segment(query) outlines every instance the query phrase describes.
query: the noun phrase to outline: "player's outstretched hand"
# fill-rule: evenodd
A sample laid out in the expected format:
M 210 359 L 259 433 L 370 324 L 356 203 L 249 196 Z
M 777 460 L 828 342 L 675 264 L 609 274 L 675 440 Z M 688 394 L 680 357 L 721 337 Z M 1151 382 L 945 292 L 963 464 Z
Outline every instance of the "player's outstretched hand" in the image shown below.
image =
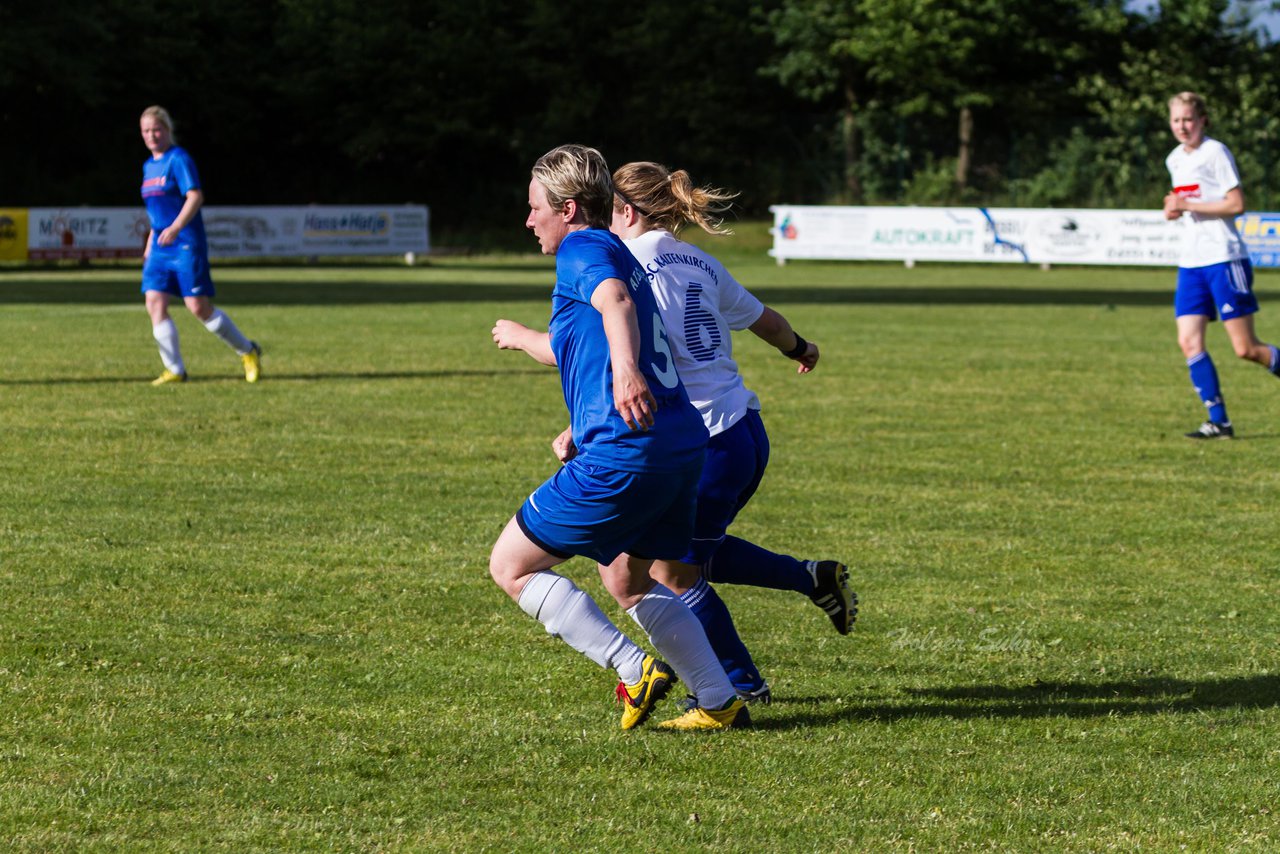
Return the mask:
M 1178 202 L 1180 197 L 1174 192 L 1169 192 L 1164 199 L 1164 214 L 1167 220 L 1175 220 L 1181 217 L 1182 211 L 1178 209 Z

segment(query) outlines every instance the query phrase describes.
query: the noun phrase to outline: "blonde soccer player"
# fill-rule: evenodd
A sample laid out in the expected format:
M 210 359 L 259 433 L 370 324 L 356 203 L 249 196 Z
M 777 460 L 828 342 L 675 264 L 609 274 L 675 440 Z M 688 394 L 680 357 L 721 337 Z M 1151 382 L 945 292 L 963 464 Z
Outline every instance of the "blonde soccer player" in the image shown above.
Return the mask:
M 153 385 L 185 382 L 188 376 L 179 341 L 178 330 L 168 311 L 171 298 L 181 298 L 194 316 L 209 330 L 240 356 L 246 380 L 251 383 L 259 380 L 261 348 L 245 336 L 227 314 L 213 305 L 215 290 L 209 270 L 208 245 L 201 212 L 204 196 L 195 163 L 188 152 L 175 142 L 172 119 L 164 107 L 152 106 L 143 111 L 140 121 L 141 138 L 151 155 L 144 163 L 141 194 L 151 226 L 144 253 L 141 288 L 164 369 Z
M 750 702 L 769 702 L 773 693 L 737 632 L 730 613 L 710 582 L 736 583 L 797 592 L 806 595 L 826 613 L 839 633 L 848 634 L 857 615 L 857 597 L 849 587 L 847 566 L 836 560 L 800 560 L 727 534 L 728 527 L 757 491 L 769 460 L 770 443 L 759 413 L 761 401 L 746 385 L 733 358 L 732 331 L 748 330 L 795 362 L 798 374 L 810 373 L 819 363 L 819 348 L 799 335 L 782 314 L 767 306 L 741 285 L 715 257 L 677 236 L 686 224 L 714 234 L 724 232 L 722 217 L 735 195 L 718 189 L 694 186 L 688 173 L 651 162 L 633 162 L 616 169 L 611 227 L 644 268 L 666 328 L 675 364 L 709 438 L 698 489 L 696 522 L 690 543 L 680 558 L 654 562 L 653 575 L 682 597 L 699 620 L 740 697 Z M 499 345 L 534 354 L 545 345 L 545 335 L 507 320 L 494 330 Z
M 1196 440 L 1233 438 L 1234 431 L 1221 390 L 1217 371 L 1205 345 L 1207 324 L 1220 317 L 1237 357 L 1259 363 L 1280 377 L 1280 350 L 1256 337 L 1253 315 L 1260 309 L 1253 291 L 1253 274 L 1248 251 L 1235 226 L 1235 219 L 1246 210 L 1236 162 L 1227 146 L 1205 134 L 1210 121 L 1204 99 L 1194 92 L 1181 92 L 1168 101 L 1170 129 L 1178 144 L 1165 160 L 1173 186 L 1163 201 L 1165 218 L 1183 222 L 1175 304 L 1178 343 L 1186 359 L 1191 382 L 1207 411 L 1207 420 L 1185 436 Z
M 618 697 L 624 704 L 622 727 L 627 730 L 644 721 L 678 676 L 698 696 L 699 705 L 659 726 L 679 730 L 714 730 L 747 725 L 751 718 L 708 643 L 706 634 L 683 600 L 649 576 L 654 559 L 678 559 L 692 534 L 697 488 L 707 436 L 677 374 L 666 333 L 643 271 L 621 241 L 608 230 L 612 196 L 610 174 L 598 150 L 572 144 L 554 149 L 535 162 L 530 183 L 528 226 L 557 265 L 548 334 L 534 357 L 559 369 L 571 429 L 555 443 L 562 466 L 521 505 L 493 546 L 489 568 L 496 583 L 550 632 L 593 661 L 619 673 Z M 590 596 L 552 568 L 577 554 L 596 561 L 604 587 L 641 627 L 665 662 L 647 655 L 615 627 Z

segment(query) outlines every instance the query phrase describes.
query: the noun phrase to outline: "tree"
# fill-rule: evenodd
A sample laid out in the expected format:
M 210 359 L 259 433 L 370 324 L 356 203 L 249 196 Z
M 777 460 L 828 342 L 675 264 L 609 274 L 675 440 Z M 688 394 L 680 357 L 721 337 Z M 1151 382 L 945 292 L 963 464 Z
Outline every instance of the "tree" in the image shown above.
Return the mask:
M 852 0 L 832 3 L 789 0 L 769 18 L 782 53 L 765 69 L 786 83 L 798 96 L 818 100 L 840 90 L 844 95 L 840 108 L 845 140 L 856 141 L 853 119 L 860 103 L 854 93 L 864 92 L 863 103 L 883 103 L 900 119 L 920 118 L 932 122 L 950 117 L 955 126 L 954 191 L 960 197 L 969 188 L 978 115 L 998 111 L 1004 125 L 1033 125 L 1038 118 L 1064 108 L 1072 76 L 1114 50 L 1126 24 L 1122 0 Z M 856 146 L 847 146 L 846 175 L 856 175 Z
M 1237 155 L 1246 187 L 1254 186 L 1265 192 L 1269 184 L 1269 153 L 1280 127 L 1273 108 L 1280 94 L 1275 75 L 1276 47 L 1262 45 L 1251 29 L 1251 19 L 1229 16 L 1229 0 L 1189 0 L 1176 4 L 1167 4 L 1150 17 L 1136 16 L 1120 50 L 1121 58 L 1115 72 L 1090 74 L 1080 80 L 1077 89 L 1086 100 L 1095 119 L 1090 129 L 1093 169 L 1098 185 L 1092 194 L 1106 203 L 1115 198 L 1117 188 L 1129 188 L 1144 204 L 1161 195 L 1168 182 L 1162 161 L 1173 144 L 1167 128 L 1167 100 L 1177 92 L 1188 90 L 1199 92 L 1209 103 L 1211 122 L 1210 133 L 1225 140 Z
M 842 181 L 843 194 L 851 204 L 863 202 L 863 189 L 859 174 L 860 148 L 858 120 L 861 93 L 867 78 L 867 69 L 848 48 L 865 25 L 866 19 L 856 4 L 839 0 L 784 0 L 781 5 L 762 14 L 766 25 L 780 51 L 773 59 L 762 66 L 761 73 L 776 79 L 801 98 L 817 103 L 832 101 L 838 104 L 840 145 L 843 158 Z

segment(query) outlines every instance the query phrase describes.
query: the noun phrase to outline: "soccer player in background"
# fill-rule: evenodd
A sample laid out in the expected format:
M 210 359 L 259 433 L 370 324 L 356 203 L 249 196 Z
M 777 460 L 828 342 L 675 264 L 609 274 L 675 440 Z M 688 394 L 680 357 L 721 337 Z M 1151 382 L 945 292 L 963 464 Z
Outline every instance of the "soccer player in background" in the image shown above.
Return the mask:
M 721 190 L 694 187 L 687 172 L 648 162 L 628 163 L 615 171 L 611 227 L 644 267 L 668 332 L 677 369 L 710 437 L 698 490 L 696 525 L 688 550 L 676 561 L 655 561 L 653 575 L 685 600 L 703 625 L 713 648 L 742 698 L 768 702 L 772 693 L 738 634 L 726 606 L 708 582 L 736 583 L 802 592 L 823 609 L 841 634 L 848 634 L 856 615 L 856 597 L 848 586 L 846 566 L 836 561 L 797 560 L 725 534 L 728 526 L 755 493 L 768 463 L 770 444 L 759 414 L 759 398 L 746 388 L 732 355 L 731 332 L 747 329 L 798 363 L 797 372 L 804 375 L 817 365 L 819 348 L 796 333 L 785 317 L 753 297 L 714 257 L 675 236 L 689 222 L 712 234 L 725 233 L 721 218 L 733 196 Z M 493 330 L 499 346 L 535 353 L 545 347 L 545 335 L 504 319 Z
M 1220 316 L 1237 357 L 1257 362 L 1280 377 L 1280 349 L 1260 341 L 1255 333 L 1253 314 L 1258 311 L 1258 301 L 1252 291 L 1253 273 L 1248 251 L 1235 226 L 1235 218 L 1246 210 L 1235 160 L 1226 146 L 1205 134 L 1209 121 L 1205 102 L 1197 93 L 1181 92 L 1169 100 L 1171 130 L 1179 144 L 1165 159 L 1174 187 L 1164 198 L 1164 214 L 1168 220 L 1182 219 L 1185 224 L 1182 237 L 1175 302 L 1178 343 L 1185 356 L 1192 383 L 1208 412 L 1208 420 L 1186 437 L 1196 439 L 1230 438 L 1235 434 L 1221 392 L 1218 375 L 1204 344 L 1207 324 Z
M 491 552 L 490 571 L 497 584 L 546 629 L 601 666 L 615 668 L 620 678 L 617 695 L 623 703 L 622 728 L 629 729 L 644 721 L 678 675 L 697 696 L 699 705 L 659 726 L 678 730 L 714 730 L 749 724 L 750 716 L 685 602 L 649 576 L 653 560 L 681 557 L 691 536 L 706 434 L 675 369 L 663 325 L 643 270 L 608 226 L 613 193 L 609 172 L 599 151 L 571 144 L 554 149 L 535 162 L 530 183 L 528 226 L 538 239 L 543 253 L 557 258 L 550 327 L 541 361 L 558 365 L 575 452 L 563 453 L 563 466 L 525 501 L 500 535 Z M 654 647 L 675 669 L 647 654 L 621 633 L 584 591 L 551 569 L 576 554 L 596 559 L 604 587 L 647 633 Z
M 144 163 L 141 192 L 151 226 L 145 249 L 141 287 L 164 369 L 153 385 L 187 381 L 187 371 L 180 351 L 178 330 L 168 311 L 170 297 L 181 297 L 192 314 L 241 357 L 246 380 L 251 383 L 259 380 L 261 348 L 244 336 L 228 316 L 211 302 L 216 290 L 210 277 L 207 241 L 200 209 L 204 201 L 200 181 L 193 158 L 175 142 L 172 119 L 164 108 L 152 105 L 142 112 L 140 123 L 142 139 L 152 156 Z

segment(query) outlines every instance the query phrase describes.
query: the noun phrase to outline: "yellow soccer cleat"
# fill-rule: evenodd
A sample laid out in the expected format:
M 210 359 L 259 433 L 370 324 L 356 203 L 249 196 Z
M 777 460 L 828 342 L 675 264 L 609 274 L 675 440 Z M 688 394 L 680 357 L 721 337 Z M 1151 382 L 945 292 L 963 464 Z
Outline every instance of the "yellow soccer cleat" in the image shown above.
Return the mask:
M 700 707 L 692 708 L 680 717 L 659 723 L 659 729 L 683 731 L 708 731 L 747 727 L 751 724 L 749 712 L 743 699 L 737 697 L 720 710 L 713 710 Z
M 181 383 L 186 382 L 188 378 L 186 373 L 176 373 L 166 369 L 162 373 L 162 374 L 150 383 L 154 386 L 159 386 L 171 383 Z
M 261 364 L 261 349 L 258 344 L 252 342 L 252 349 L 241 356 L 244 368 L 246 382 L 251 383 L 257 382 L 260 376 Z
M 621 728 L 627 730 L 638 726 L 650 716 L 656 703 L 665 697 L 677 679 L 676 674 L 666 663 L 647 655 L 642 663 L 642 675 L 640 681 L 632 686 L 620 682 L 616 690 L 617 697 L 623 706 Z

